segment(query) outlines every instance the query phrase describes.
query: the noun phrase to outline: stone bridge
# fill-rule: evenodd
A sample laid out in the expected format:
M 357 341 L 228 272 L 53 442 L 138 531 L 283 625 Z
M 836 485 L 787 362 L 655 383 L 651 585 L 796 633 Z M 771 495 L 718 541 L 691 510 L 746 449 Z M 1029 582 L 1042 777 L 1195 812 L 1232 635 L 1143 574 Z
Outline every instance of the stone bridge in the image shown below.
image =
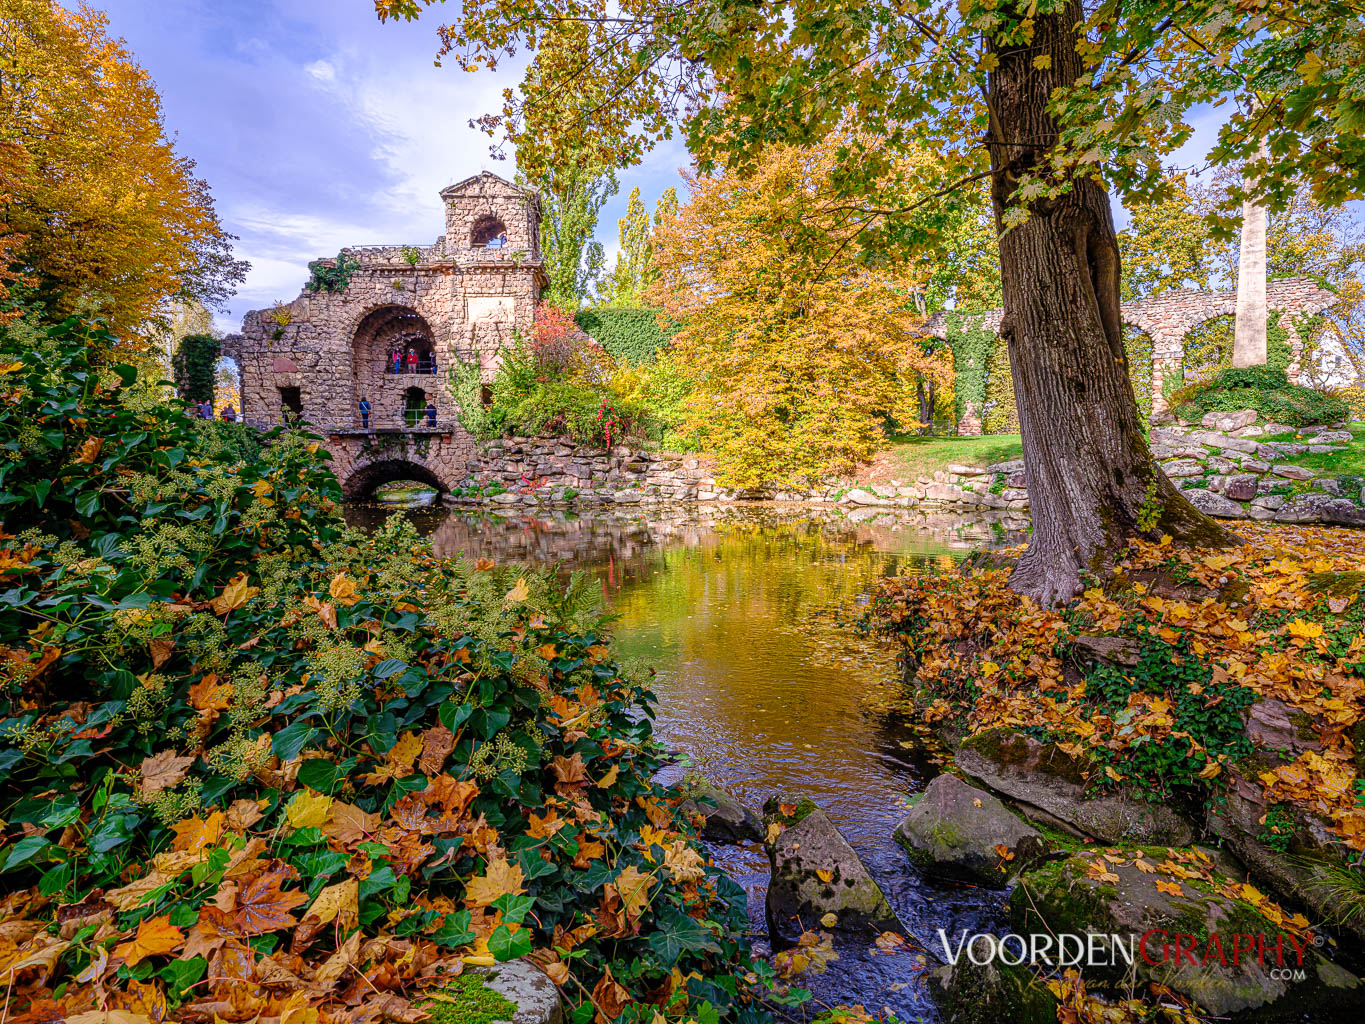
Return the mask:
M 1169 292 L 1121 304 L 1122 322 L 1147 334 L 1152 344 L 1151 391 L 1154 417 L 1159 417 L 1168 410 L 1164 386 L 1168 378 L 1183 382 L 1185 339 L 1191 330 L 1217 317 L 1235 314 L 1236 289 L 1208 292 L 1189 289 Z M 1288 369 L 1291 380 L 1297 380 L 1303 343 L 1294 323 L 1296 317 L 1313 315 L 1329 309 L 1339 298 L 1310 278 L 1295 277 L 1269 280 L 1267 284 L 1267 304 L 1269 309 L 1284 314 L 1278 323 L 1287 333 L 1292 357 Z M 981 410 L 967 408 L 957 431 L 961 434 L 979 434 L 981 430 Z M 926 326 L 929 335 L 940 338 L 947 338 L 947 313 L 940 312 L 931 316 Z M 987 330 L 997 330 L 1003 316 L 1003 309 L 969 316 Z

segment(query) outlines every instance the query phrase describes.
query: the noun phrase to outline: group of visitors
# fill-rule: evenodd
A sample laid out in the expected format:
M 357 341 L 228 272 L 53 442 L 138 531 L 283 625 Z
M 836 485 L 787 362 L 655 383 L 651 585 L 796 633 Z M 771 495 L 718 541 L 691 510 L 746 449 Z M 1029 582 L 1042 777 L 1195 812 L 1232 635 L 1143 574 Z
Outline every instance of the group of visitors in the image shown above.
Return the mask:
M 414 347 L 408 347 L 405 354 L 400 346 L 389 349 L 388 362 L 392 373 L 397 374 L 404 373 L 415 374 L 419 373 L 436 375 L 437 369 L 434 352 L 420 356 Z
M 415 426 L 424 413 L 428 426 L 435 427 L 437 422 L 437 409 L 432 400 L 428 400 L 425 409 L 403 406 L 402 415 L 409 426 Z M 359 399 L 358 408 L 362 422 L 362 429 L 368 430 L 370 426 L 370 419 L 373 409 L 372 404 L 366 396 Z
M 214 419 L 214 412 L 210 401 L 199 401 L 194 404 L 194 414 L 196 418 L 210 420 Z M 229 402 L 220 412 L 221 419 L 226 422 L 235 422 L 237 418 L 237 413 L 233 405 Z

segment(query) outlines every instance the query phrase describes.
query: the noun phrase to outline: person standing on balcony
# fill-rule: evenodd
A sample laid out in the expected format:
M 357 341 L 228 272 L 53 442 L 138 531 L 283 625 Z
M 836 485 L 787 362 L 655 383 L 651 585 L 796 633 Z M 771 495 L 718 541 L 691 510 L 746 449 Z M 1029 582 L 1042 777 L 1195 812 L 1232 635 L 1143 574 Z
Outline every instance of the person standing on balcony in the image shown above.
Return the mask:
M 413 374 L 417 373 L 418 357 L 415 348 L 409 347 L 407 351 L 406 361 L 408 373 Z
M 362 429 L 369 429 L 369 418 L 372 410 L 372 406 L 367 397 L 362 397 L 359 403 L 359 410 L 362 421 Z
M 401 373 L 402 356 L 401 349 L 396 346 L 390 349 L 390 359 L 392 367 L 392 371 L 395 375 Z
M 433 401 L 429 400 L 425 410 L 429 427 L 436 427 L 437 410 Z

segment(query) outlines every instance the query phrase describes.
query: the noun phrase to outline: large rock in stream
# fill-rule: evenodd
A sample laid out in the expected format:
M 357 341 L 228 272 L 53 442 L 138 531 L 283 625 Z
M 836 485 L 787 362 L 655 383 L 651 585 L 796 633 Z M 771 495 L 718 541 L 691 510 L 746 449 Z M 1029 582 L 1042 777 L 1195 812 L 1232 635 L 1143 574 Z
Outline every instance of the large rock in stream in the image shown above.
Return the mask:
M 1210 859 L 1194 851 L 1149 851 L 1144 856 L 1134 851 L 1099 851 L 1054 862 L 1023 874 L 1011 897 L 1011 922 L 1020 935 L 1079 936 L 1078 949 L 1098 948 L 1100 962 L 1112 965 L 1109 969 L 1082 967 L 1086 977 L 1107 975 L 1116 983 L 1131 970 L 1140 982 L 1158 982 L 1193 1000 L 1206 1014 L 1238 1020 L 1273 1021 L 1347 1019 L 1333 1014 L 1365 1004 L 1365 988 L 1357 977 L 1321 956 L 1307 930 L 1273 922 L 1246 899 L 1232 898 L 1229 893 L 1246 894 L 1266 905 L 1262 896 L 1216 873 Z M 1132 942 L 1132 967 L 1113 945 L 1115 935 L 1126 945 Z
M 688 815 L 701 816 L 705 819 L 701 832 L 704 838 L 717 842 L 763 841 L 762 821 L 759 816 L 731 794 L 710 780 L 698 774 L 690 773 L 679 783 L 678 790 L 685 797 L 679 809 Z
M 929 876 L 1003 889 L 1012 875 L 1048 850 L 1048 844 L 1039 831 L 1028 824 L 990 793 L 970 786 L 951 774 L 935 776 L 895 832 L 895 838 L 905 847 L 912 862 Z
M 888 930 L 902 929 L 886 898 L 848 842 L 819 807 L 807 799 L 773 797 L 764 804 L 765 843 L 772 870 L 766 901 L 766 915 L 772 943 L 776 948 L 795 944 L 803 931 L 823 929 L 846 935 L 874 936 Z
M 955 754 L 955 764 L 966 775 L 1014 802 L 1028 817 L 1058 826 L 1079 835 L 1104 841 L 1155 845 L 1186 846 L 1194 840 L 1194 831 L 1190 824 L 1167 805 L 1147 801 L 1136 789 L 1126 788 L 1112 792 L 1088 793 L 1088 766 L 1051 743 L 1044 743 L 1011 729 L 992 729 L 964 739 Z

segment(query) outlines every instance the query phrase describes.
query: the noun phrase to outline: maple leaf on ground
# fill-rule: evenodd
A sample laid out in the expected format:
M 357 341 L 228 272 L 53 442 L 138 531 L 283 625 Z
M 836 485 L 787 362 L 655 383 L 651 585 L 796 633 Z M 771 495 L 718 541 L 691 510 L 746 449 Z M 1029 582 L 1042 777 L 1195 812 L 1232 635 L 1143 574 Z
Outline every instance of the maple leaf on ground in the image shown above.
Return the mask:
M 192 818 L 186 819 L 172 826 L 172 830 L 175 835 L 172 848 L 178 851 L 200 850 L 216 845 L 222 834 L 227 817 L 221 811 L 215 810 L 206 819 Z
M 336 842 L 342 845 L 349 845 L 372 838 L 380 826 L 381 820 L 380 814 L 367 812 L 356 806 L 339 800 L 334 800 L 331 806 L 331 818 L 321 826 L 323 833 Z
M 249 600 L 260 592 L 259 588 L 248 585 L 246 574 L 238 574 L 226 585 L 221 593 L 210 602 L 212 609 L 216 615 L 222 616 L 246 604 Z
M 435 777 L 441 774 L 444 764 L 454 745 L 454 734 L 443 725 L 439 724 L 428 729 L 421 734 L 422 752 L 417 764 L 418 769 L 429 777 Z
M 298 924 L 290 911 L 307 900 L 307 893 L 299 890 L 282 891 L 282 884 L 297 877 L 297 871 L 285 862 L 277 860 L 264 872 L 242 885 L 238 892 L 232 920 L 240 934 L 246 936 L 259 935 Z
M 357 585 L 342 572 L 337 575 L 329 582 L 329 594 L 337 603 L 349 606 L 355 604 L 359 599 L 357 595 Z
M 144 759 L 140 767 L 141 779 L 140 788 L 143 796 L 149 796 L 173 787 L 184 779 L 196 758 L 192 756 L 181 756 L 170 750 L 165 750 Z
M 216 674 L 210 673 L 189 687 L 190 704 L 197 710 L 226 710 L 229 706 L 233 690 L 232 684 L 219 682 Z
M 1177 882 L 1168 882 L 1163 879 L 1155 879 L 1155 886 L 1162 892 L 1172 896 L 1184 896 L 1182 887 Z
M 386 754 L 384 762 L 374 771 L 368 773 L 363 776 L 365 783 L 372 785 L 378 784 L 388 779 L 402 778 L 412 773 L 415 760 L 422 753 L 423 741 L 419 734 L 410 731 L 402 735 Z
M 555 757 L 551 763 L 551 769 L 556 778 L 555 790 L 562 793 L 570 793 L 576 788 L 588 785 L 591 781 L 580 753 L 575 752 L 571 758 L 560 756 Z
M 123 958 L 127 966 L 133 967 L 149 956 L 170 954 L 179 948 L 185 941 L 185 937 L 179 928 L 169 924 L 169 915 L 163 915 L 141 921 L 132 940 L 121 944 L 114 949 L 114 955 Z
M 518 895 L 524 893 L 523 874 L 520 866 L 511 864 L 503 857 L 490 862 L 484 875 L 475 877 L 468 881 L 466 886 L 465 903 L 472 907 L 490 907 L 496 899 L 505 894 Z
M 296 829 L 311 828 L 321 828 L 330 816 L 333 801 L 331 797 L 320 795 L 309 790 L 305 790 L 293 795 L 286 809 L 286 820 L 291 827 Z

